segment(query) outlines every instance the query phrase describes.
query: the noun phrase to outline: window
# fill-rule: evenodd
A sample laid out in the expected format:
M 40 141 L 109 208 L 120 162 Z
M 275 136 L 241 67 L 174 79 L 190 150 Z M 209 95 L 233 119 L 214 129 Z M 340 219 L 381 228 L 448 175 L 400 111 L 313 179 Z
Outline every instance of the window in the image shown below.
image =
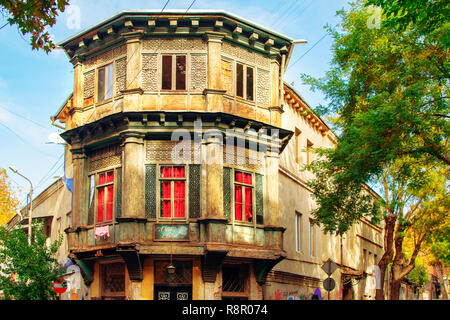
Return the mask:
M 97 78 L 97 100 L 98 102 L 102 102 L 105 100 L 112 98 L 113 94 L 113 63 L 98 69 Z
M 165 218 L 185 218 L 185 208 L 186 186 L 186 181 L 185 166 L 160 166 L 160 217 Z
M 246 265 L 224 265 L 222 268 L 222 298 L 225 300 L 244 300 L 248 299 L 248 269 Z
M 102 265 L 101 271 L 102 275 L 102 300 L 125 300 L 125 264 L 121 263 L 110 263 Z
M 310 256 L 314 256 L 316 255 L 315 250 L 315 233 L 314 222 L 311 218 L 309 221 L 309 238 L 310 252 Z
M 295 128 L 295 150 L 296 162 L 300 164 L 301 164 L 301 138 L 301 131 L 297 128 Z
M 186 90 L 186 55 L 163 55 L 162 58 L 162 90 Z
M 97 196 L 97 208 L 96 223 L 100 223 L 112 221 L 113 217 L 114 190 L 114 170 L 109 171 L 98 174 L 98 185 L 96 186 Z
M 313 147 L 313 143 L 312 143 L 308 140 L 307 139 L 307 144 L 306 157 L 307 165 L 310 165 L 312 161 L 312 152 L 311 148 Z
M 302 223 L 301 225 L 301 220 L 302 216 L 300 213 L 296 212 L 295 219 L 295 235 L 296 251 L 299 252 L 301 251 L 301 233 L 302 235 L 301 229 Z
M 236 95 L 247 100 L 254 101 L 254 68 L 244 65 L 240 63 L 236 63 Z
M 234 187 L 235 191 L 235 213 L 234 217 L 236 221 L 243 221 L 252 222 L 253 216 L 253 189 L 254 187 L 253 182 L 253 178 L 252 174 L 240 171 L 235 171 Z

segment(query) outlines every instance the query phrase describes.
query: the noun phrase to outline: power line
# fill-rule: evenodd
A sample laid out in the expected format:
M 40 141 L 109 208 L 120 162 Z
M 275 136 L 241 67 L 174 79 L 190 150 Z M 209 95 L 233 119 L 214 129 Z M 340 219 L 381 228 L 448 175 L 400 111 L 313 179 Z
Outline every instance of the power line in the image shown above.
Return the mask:
M 0 108 L 16 116 L 32 123 L 42 128 L 47 129 L 49 129 L 48 128 L 41 124 L 24 116 L 17 113 L 6 108 L 2 106 L 0 106 Z
M 290 64 L 288 69 L 290 68 L 303 58 L 305 56 L 316 46 L 329 34 L 327 33 L 325 33 L 314 45 L 301 56 L 293 63 L 291 65 Z
M 42 151 L 29 142 L 24 139 L 18 134 L 8 126 L 0 121 L 0 125 L 4 127 L 9 131 L 12 133 L 23 142 L 28 145 L 32 147 L 34 149 L 40 153 L 49 157 L 55 157 L 54 155 L 48 154 Z

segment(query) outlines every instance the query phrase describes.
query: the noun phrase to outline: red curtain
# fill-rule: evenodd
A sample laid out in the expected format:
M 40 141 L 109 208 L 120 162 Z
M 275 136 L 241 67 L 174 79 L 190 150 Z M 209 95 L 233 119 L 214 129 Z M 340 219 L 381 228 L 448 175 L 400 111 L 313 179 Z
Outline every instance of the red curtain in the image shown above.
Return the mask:
M 107 187 L 107 201 L 106 206 L 107 204 L 106 211 L 106 220 L 108 221 L 112 221 L 113 217 L 113 209 L 114 191 L 114 187 L 115 186 L 111 185 Z
M 103 173 L 99 175 L 99 185 L 105 184 L 106 180 L 105 177 L 105 173 Z
M 175 210 L 174 215 L 176 217 L 184 217 L 185 215 L 185 182 L 183 181 L 175 181 L 174 190 L 174 199 L 175 197 L 174 210 Z M 184 176 L 184 171 L 183 174 Z
M 169 181 L 163 181 L 162 184 L 162 216 L 165 217 L 171 217 L 171 182 Z
M 179 218 L 185 217 L 185 181 L 162 181 L 162 217 L 171 218 L 171 201 L 172 199 L 171 190 L 172 182 L 174 185 L 174 193 L 173 197 L 174 203 L 174 217 Z M 185 166 L 162 166 L 161 169 L 161 178 L 185 178 Z
M 245 217 L 247 221 L 251 221 L 252 217 L 252 188 L 247 188 L 249 187 L 245 188 Z
M 97 223 L 99 223 L 103 222 L 104 218 L 104 202 L 105 188 L 99 188 L 98 191 L 98 210 L 97 219 Z
M 179 166 L 177 167 L 173 167 L 174 173 L 173 177 L 178 178 L 184 178 L 185 176 L 185 167 L 183 166 Z
M 235 220 L 237 220 L 241 221 L 242 219 L 242 186 L 235 185 Z

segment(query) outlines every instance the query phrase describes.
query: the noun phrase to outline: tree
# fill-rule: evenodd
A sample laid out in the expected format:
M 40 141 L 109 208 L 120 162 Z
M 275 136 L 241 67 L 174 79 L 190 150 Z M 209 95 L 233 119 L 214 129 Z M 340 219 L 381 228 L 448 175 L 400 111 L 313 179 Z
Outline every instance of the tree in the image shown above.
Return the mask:
M 61 272 L 57 261 L 54 257 L 61 243 L 62 239 L 60 239 L 47 246 L 47 239 L 43 231 L 43 223 L 33 225 L 33 239 L 30 245 L 28 243 L 28 235 L 20 228 L 14 228 L 9 230 L 4 227 L 0 227 L 0 285 L 6 299 L 27 300 L 46 300 L 55 297 L 56 293 L 52 287 L 54 281 L 61 278 Z
M 415 290 L 419 290 L 422 289 L 429 280 L 429 274 L 428 274 L 425 266 L 421 263 L 416 263 L 416 265 L 413 270 L 409 273 L 408 278 L 412 283 Z
M 361 218 L 365 217 L 375 223 L 381 219 L 379 208 L 383 208 L 385 228 L 385 252 L 379 264 L 383 277 L 390 262 L 393 266 L 392 273 L 395 277 L 392 299 L 399 298 L 396 287 L 413 266 L 417 253 L 413 253 L 409 262 L 405 258 L 402 247 L 405 230 L 410 228 L 417 214 L 427 216 L 430 212 L 426 209 L 425 200 L 429 206 L 435 199 L 432 187 L 427 188 L 427 169 L 435 167 L 439 163 L 447 167 L 449 163 L 448 140 L 450 134 L 449 119 L 449 28 L 448 15 L 440 15 L 439 22 L 433 23 L 434 31 L 423 31 L 424 27 L 415 21 L 426 23 L 419 11 L 408 11 L 408 17 L 412 22 L 400 27 L 389 17 L 384 17 L 380 28 L 368 27 L 372 14 L 367 8 L 368 2 L 359 1 L 352 4 L 350 11 L 339 11 L 342 21 L 338 27 L 326 27 L 334 39 L 332 64 L 325 77 L 317 79 L 306 75 L 301 76 L 314 90 L 318 89 L 324 92 L 329 104 L 318 108 L 319 112 L 333 117 L 333 127 L 340 135 L 335 149 L 316 150 L 323 158 L 310 166 L 317 179 L 308 183 L 314 191 L 314 196 L 318 207 L 313 213 L 326 232 L 342 234 Z M 365 185 L 382 183 L 384 195 L 375 201 L 369 196 Z M 413 5 L 412 1 L 393 1 L 397 7 L 392 8 L 394 13 L 402 4 Z M 419 195 L 413 187 L 421 185 L 423 193 Z M 448 8 L 448 2 L 432 1 Z M 420 19 L 410 18 L 415 13 L 421 15 Z M 418 239 L 418 249 L 426 237 Z M 381 298 L 383 291 L 379 291 L 376 298 Z
M 56 22 L 56 18 L 60 12 L 64 12 L 65 8 L 68 4 L 68 0 L 36 0 L 32 1 L 16 0 L 2 0 L 0 3 L 0 9 L 4 16 L 8 17 L 7 20 L 10 25 L 17 25 L 20 31 L 24 35 L 31 34 L 30 43 L 32 49 L 42 49 L 47 53 L 56 47 L 51 39 L 50 35 L 46 29 L 47 26 L 53 26 Z
M 400 193 L 406 192 L 410 206 L 403 215 L 402 211 L 398 213 L 393 240 L 394 255 L 392 256 L 391 277 L 391 294 L 390 299 L 394 300 L 398 300 L 401 281 L 414 269 L 416 259 L 421 249 L 424 242 L 429 241 L 438 230 L 449 221 L 449 215 L 450 199 L 446 193 L 445 176 L 446 171 L 439 168 L 421 168 L 415 163 L 412 165 L 419 169 L 417 175 L 413 175 L 408 186 L 404 190 L 400 189 Z M 412 242 L 412 252 L 409 258 L 406 256 L 404 241 L 408 232 L 411 232 Z M 397 195 L 396 199 L 401 199 L 401 195 Z M 425 179 L 419 175 L 426 175 Z M 386 225 L 385 230 L 390 227 Z M 406 175 L 411 177 L 411 173 Z
M 7 173 L 5 169 L 0 168 L 0 226 L 5 225 L 14 215 L 18 209 L 19 203 L 18 199 L 14 193 L 10 183 L 9 182 Z

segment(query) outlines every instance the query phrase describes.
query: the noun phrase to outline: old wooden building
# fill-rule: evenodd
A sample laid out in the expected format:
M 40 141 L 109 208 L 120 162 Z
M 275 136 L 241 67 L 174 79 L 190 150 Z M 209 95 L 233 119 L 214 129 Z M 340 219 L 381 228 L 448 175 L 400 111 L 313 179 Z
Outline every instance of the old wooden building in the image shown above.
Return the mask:
M 307 227 L 313 205 L 301 165 L 312 160 L 313 155 L 302 150 L 308 146 L 332 146 L 336 138 L 320 118 L 315 115 L 294 89 L 284 83 L 283 76 L 294 46 L 292 39 L 223 11 L 158 12 L 141 10 L 122 12 L 60 43 L 74 67 L 74 91 L 51 120 L 65 124 L 66 156 L 66 176 L 73 177 L 72 222 L 66 230 L 71 257 L 83 268 L 90 299 L 272 299 L 291 291 L 306 296 L 322 285 L 321 264 L 331 256 L 339 264 L 342 275 L 358 276 L 363 249 L 380 257 L 381 230 L 366 221 L 346 240 L 323 236 L 317 226 Z M 341 259 L 343 247 L 353 251 L 356 244 L 360 252 L 346 263 Z

